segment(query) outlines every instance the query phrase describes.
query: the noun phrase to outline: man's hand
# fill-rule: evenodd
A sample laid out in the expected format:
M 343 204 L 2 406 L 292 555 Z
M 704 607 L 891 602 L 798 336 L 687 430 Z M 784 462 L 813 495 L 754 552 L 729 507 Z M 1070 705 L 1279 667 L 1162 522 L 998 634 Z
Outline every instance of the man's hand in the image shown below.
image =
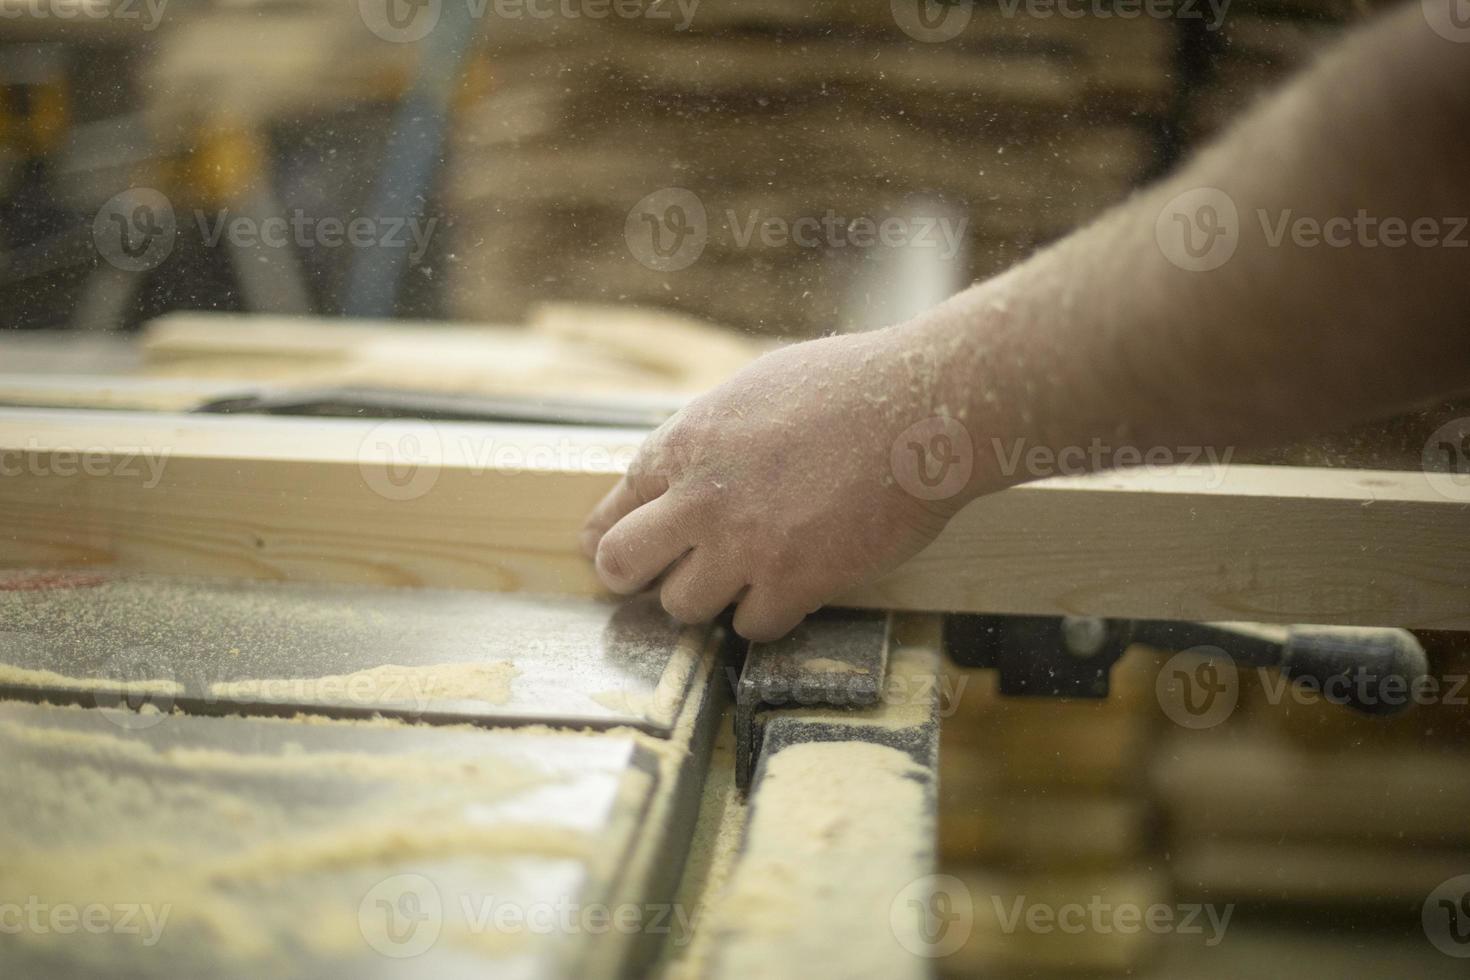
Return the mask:
M 617 593 L 635 593 L 662 576 L 661 601 L 668 613 L 687 623 L 708 621 L 738 600 L 733 626 L 749 640 L 775 640 L 843 590 L 899 564 L 928 544 L 965 501 L 973 451 L 962 426 L 941 403 L 936 362 L 897 329 L 832 337 L 780 349 L 757 360 L 725 384 L 694 401 L 649 437 L 626 475 L 592 513 L 581 543 L 605 585 Z

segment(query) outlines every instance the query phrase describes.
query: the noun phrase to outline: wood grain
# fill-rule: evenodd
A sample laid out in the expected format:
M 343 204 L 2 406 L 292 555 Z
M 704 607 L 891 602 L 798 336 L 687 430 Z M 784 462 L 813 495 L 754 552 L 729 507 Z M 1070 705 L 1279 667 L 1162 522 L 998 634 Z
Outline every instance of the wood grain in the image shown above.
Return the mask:
M 559 427 L 229 418 L 16 409 L 0 412 L 0 566 L 94 565 L 163 573 L 575 593 L 596 593 L 598 585 L 575 543 L 583 517 L 631 458 L 639 433 Z M 1007 490 L 971 504 L 928 549 L 886 577 L 841 599 L 844 604 L 912 610 L 1098 614 L 1159 618 L 1353 624 L 1470 630 L 1470 567 L 1463 550 L 1470 533 L 1470 503 L 1439 493 L 1422 474 L 1235 466 L 1056 479 Z M 162 470 L 153 476 L 138 450 L 147 450 Z

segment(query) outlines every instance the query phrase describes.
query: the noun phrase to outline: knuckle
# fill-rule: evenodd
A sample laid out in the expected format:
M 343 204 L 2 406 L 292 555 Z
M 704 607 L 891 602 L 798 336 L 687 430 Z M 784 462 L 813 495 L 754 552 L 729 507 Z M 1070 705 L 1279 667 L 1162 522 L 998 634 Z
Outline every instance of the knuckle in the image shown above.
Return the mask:
M 693 405 L 687 406 L 667 421 L 646 443 L 649 448 L 649 464 L 663 473 L 676 473 L 689 467 L 692 461 L 697 458 L 708 441 L 709 425 L 705 412 Z
M 694 438 L 688 415 L 683 411 L 669 419 L 650 441 L 650 462 L 666 467 L 675 463 L 685 452 Z

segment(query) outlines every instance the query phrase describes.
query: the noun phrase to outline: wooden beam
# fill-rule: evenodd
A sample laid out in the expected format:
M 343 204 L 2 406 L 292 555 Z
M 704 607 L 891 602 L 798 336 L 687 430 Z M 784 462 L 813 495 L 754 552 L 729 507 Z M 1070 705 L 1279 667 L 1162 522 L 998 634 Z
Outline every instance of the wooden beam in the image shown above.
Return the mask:
M 1122 471 L 1085 478 L 1062 478 L 1026 485 L 976 501 L 958 516 L 933 545 L 887 577 L 850 597 L 864 605 L 979 610 L 1003 613 L 1067 613 L 1189 620 L 1221 620 L 1470 629 L 1470 493 L 1447 496 L 1419 472 L 1232 465 L 1219 472 L 1203 466 L 1166 472 Z
M 582 518 L 630 459 L 641 436 L 635 432 L 559 427 L 214 417 L 18 409 L 0 412 L 0 567 L 93 566 L 160 573 L 588 594 L 599 589 L 575 542 Z M 1440 492 L 1420 473 L 1233 466 L 1057 479 L 1006 490 L 968 506 L 931 547 L 888 576 L 843 598 L 845 604 L 901 609 L 1096 614 L 1157 618 L 1351 624 L 1470 630 L 1470 501 Z

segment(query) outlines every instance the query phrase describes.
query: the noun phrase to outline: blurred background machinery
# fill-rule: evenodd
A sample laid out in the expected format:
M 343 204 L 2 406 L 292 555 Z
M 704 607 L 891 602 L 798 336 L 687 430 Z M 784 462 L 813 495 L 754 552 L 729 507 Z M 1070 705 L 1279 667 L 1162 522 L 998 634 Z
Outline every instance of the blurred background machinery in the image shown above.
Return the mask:
M 0 283 L 9 327 L 127 328 L 175 308 L 520 322 L 536 302 L 575 300 L 655 306 L 784 339 L 879 325 L 906 314 L 893 291 L 915 278 L 941 276 L 944 288 L 989 276 L 1094 216 L 1187 152 L 1363 13 L 1346 0 L 1232 3 L 1218 19 L 1202 4 L 1197 17 L 1029 17 L 997 3 L 957 4 L 937 35 L 880 4 L 737 2 L 650 6 L 663 17 L 501 17 L 499 5 L 422 5 L 437 18 L 432 30 L 395 31 L 385 19 L 393 5 L 302 0 L 171 0 L 153 5 L 107 0 L 113 15 L 81 19 L 37 15 L 0 19 L 4 91 Z M 428 249 L 301 247 L 240 249 L 211 233 L 220 217 L 299 213 L 310 219 L 363 216 L 438 219 Z M 177 242 L 127 283 L 110 274 L 91 239 L 98 211 L 131 188 L 157 189 L 172 206 Z M 630 220 L 659 190 L 686 189 L 702 209 L 697 258 L 676 270 L 640 257 Z M 888 218 L 909 222 L 905 244 L 851 248 L 854 233 Z M 822 223 L 820 235 L 773 237 L 759 231 L 765 221 Z M 943 271 L 917 272 L 892 252 L 933 250 Z M 114 282 L 77 291 L 90 270 Z

